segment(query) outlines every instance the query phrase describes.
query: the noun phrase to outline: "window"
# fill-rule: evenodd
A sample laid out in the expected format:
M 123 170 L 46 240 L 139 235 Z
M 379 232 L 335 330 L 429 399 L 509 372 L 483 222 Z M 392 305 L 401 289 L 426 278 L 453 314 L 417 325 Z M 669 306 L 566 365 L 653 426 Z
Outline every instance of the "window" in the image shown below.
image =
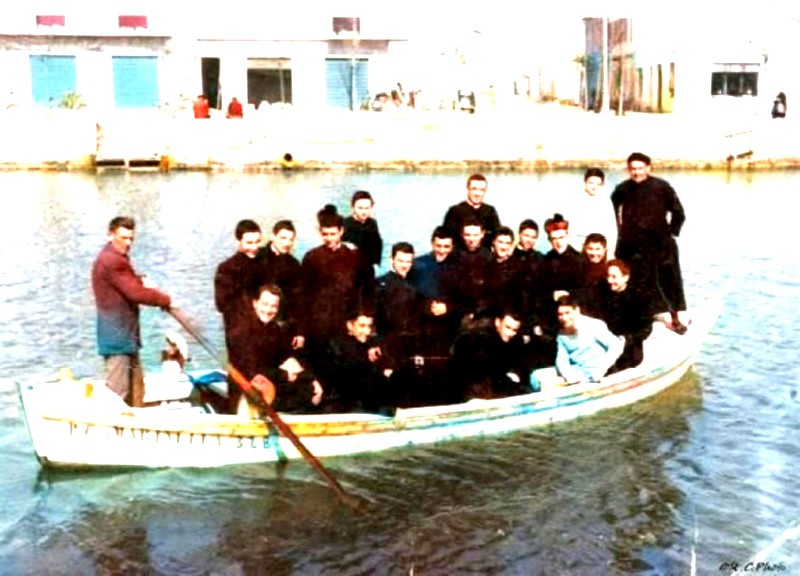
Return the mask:
M 717 72 L 712 72 L 711 81 L 711 94 L 715 96 L 723 95 L 732 96 L 757 96 L 758 78 L 758 72 L 750 71 L 719 71 Z
M 131 57 L 113 56 L 112 59 L 115 106 L 119 108 L 156 108 L 159 104 L 158 63 L 157 57 Z
M 29 57 L 32 86 L 32 97 L 35 106 L 46 107 L 59 107 L 67 94 L 76 93 L 76 60 L 74 56 L 32 55 Z

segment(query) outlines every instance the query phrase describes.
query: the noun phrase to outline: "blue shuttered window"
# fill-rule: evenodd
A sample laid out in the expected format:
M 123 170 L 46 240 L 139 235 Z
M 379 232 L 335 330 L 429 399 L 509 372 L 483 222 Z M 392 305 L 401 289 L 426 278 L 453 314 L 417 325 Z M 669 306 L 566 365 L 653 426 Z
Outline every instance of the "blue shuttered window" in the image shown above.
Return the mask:
M 76 92 L 76 65 L 74 56 L 31 55 L 30 59 L 33 103 L 37 106 L 58 107 L 67 93 Z
M 112 57 L 113 65 L 113 75 L 115 106 L 119 108 L 149 108 L 158 107 L 159 103 L 158 76 L 158 64 L 157 57 L 116 57 Z
M 368 61 L 364 59 L 326 59 L 326 66 L 327 102 L 329 106 L 358 110 L 369 97 L 368 78 Z

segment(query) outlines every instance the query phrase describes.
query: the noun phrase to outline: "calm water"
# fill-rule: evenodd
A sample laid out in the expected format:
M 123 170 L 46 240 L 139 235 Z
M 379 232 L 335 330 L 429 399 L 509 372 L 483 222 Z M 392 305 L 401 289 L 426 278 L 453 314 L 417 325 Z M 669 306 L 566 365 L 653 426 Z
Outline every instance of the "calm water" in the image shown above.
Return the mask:
M 279 217 L 294 218 L 299 230 L 298 256 L 317 243 L 313 214 L 325 201 L 345 209 L 352 190 L 369 189 L 377 198 L 376 214 L 386 241 L 409 240 L 422 252 L 447 206 L 463 199 L 465 174 L 116 174 L 100 175 L 0 173 L 5 206 L 0 216 L 0 444 L 0 489 L 5 501 L 0 512 L 0 574 L 486 574 L 662 574 L 719 573 L 720 565 L 758 557 L 788 574 L 800 574 L 800 371 L 797 360 L 800 326 L 796 319 L 800 290 L 795 208 L 800 173 L 740 175 L 675 173 L 667 175 L 681 196 L 689 217 L 680 242 L 689 303 L 709 295 L 724 298 L 726 308 L 694 368 L 682 382 L 654 399 L 577 422 L 507 436 L 325 461 L 346 488 L 369 502 L 365 514 L 345 509 L 305 462 L 292 463 L 283 472 L 263 464 L 208 471 L 165 470 L 104 474 L 42 473 L 34 459 L 16 397 L 15 382 L 52 376 L 60 366 L 70 365 L 78 373 L 99 373 L 101 366 L 94 349 L 94 309 L 87 276 L 93 258 L 104 242 L 106 221 L 120 212 L 135 215 L 139 226 L 133 259 L 137 269 L 157 281 L 221 345 L 221 325 L 213 306 L 213 270 L 233 249 L 232 228 L 245 216 L 270 224 Z M 490 175 L 489 201 L 512 227 L 526 216 L 541 222 L 556 210 L 579 218 L 581 178 L 578 173 Z M 145 363 L 155 364 L 164 329 L 176 327 L 163 313 L 149 308 L 143 315 Z M 195 367 L 213 364 L 195 345 Z M 609 187 L 623 176 L 612 172 Z

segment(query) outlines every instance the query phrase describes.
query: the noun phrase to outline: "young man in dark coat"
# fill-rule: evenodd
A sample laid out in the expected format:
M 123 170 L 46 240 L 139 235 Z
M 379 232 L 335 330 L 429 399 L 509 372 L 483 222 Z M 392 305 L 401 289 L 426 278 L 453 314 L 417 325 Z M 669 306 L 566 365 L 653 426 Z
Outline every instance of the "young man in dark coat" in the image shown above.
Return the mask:
M 288 220 L 280 220 L 273 225 L 271 241 L 259 250 L 257 258 L 264 264 L 264 284 L 276 284 L 281 290 L 283 295 L 281 303 L 281 317 L 291 325 L 298 332 L 302 314 L 302 274 L 300 262 L 292 254 L 297 232 L 292 222 Z M 295 346 L 299 348 L 303 346 L 303 337 L 297 333 L 293 339 Z
M 293 332 L 279 317 L 282 293 L 277 285 L 265 285 L 260 289 L 256 298 L 250 300 L 250 306 L 237 309 L 227 329 L 228 352 L 229 362 L 249 380 L 258 391 L 271 383 L 275 389 L 274 409 L 282 411 L 295 411 L 311 409 L 320 403 L 323 395 L 322 387 L 296 352 L 292 344 Z M 237 413 L 242 394 L 235 382 L 229 381 L 229 413 Z
M 393 415 L 393 396 L 389 380 L 390 371 L 382 365 L 380 348 L 373 334 L 374 321 L 371 311 L 357 308 L 346 315 L 345 331 L 331 339 L 328 343 L 321 366 L 321 375 L 327 389 L 331 391 L 332 409 L 336 411 L 353 412 L 365 411 Z
M 374 270 L 361 251 L 342 242 L 344 230 L 344 220 L 333 205 L 326 205 L 317 215 L 322 245 L 308 251 L 302 261 L 303 286 L 302 291 L 303 311 L 301 333 L 305 336 L 307 348 L 313 363 L 318 361 L 329 340 L 343 333 L 349 311 L 360 308 L 374 309 Z
M 352 215 L 344 219 L 344 233 L 342 241 L 350 243 L 357 247 L 361 251 L 368 262 L 372 265 L 379 266 L 382 259 L 383 243 L 377 222 L 372 216 L 374 201 L 370 193 L 366 191 L 360 190 L 354 193 L 351 200 Z
M 392 246 L 391 270 L 376 280 L 376 305 L 375 324 L 377 335 L 381 339 L 383 352 L 388 366 L 396 370 L 408 364 L 412 357 L 420 353 L 420 321 L 424 302 L 414 286 L 407 280 L 414 258 L 414 247 L 406 242 L 399 242 Z
M 474 397 L 491 398 L 527 393 L 533 391 L 530 384 L 530 371 L 527 361 L 527 353 L 519 331 L 521 324 L 521 317 L 515 311 L 504 311 L 495 315 L 493 319 L 484 319 L 460 335 L 455 342 L 452 366 L 453 381 L 460 387 L 466 398 Z
M 453 234 L 457 247 L 464 248 L 462 233 L 466 221 L 477 219 L 484 232 L 482 243 L 484 247 L 489 248 L 495 232 L 500 225 L 500 221 L 497 212 L 494 207 L 483 202 L 488 186 L 487 178 L 481 174 L 472 174 L 467 181 L 467 195 L 466 200 L 450 207 L 445 216 L 443 225 Z
M 631 272 L 629 265 L 622 260 L 612 259 L 607 263 L 607 280 L 599 289 L 599 318 L 605 321 L 610 331 L 617 336 L 623 336 L 625 341 L 622 353 L 609 370 L 609 374 L 628 368 L 638 366 L 643 360 L 643 342 L 651 334 L 653 326 L 652 316 L 648 311 L 647 301 L 635 285 L 630 284 Z
M 523 312 L 526 299 L 524 292 L 526 285 L 526 262 L 517 258 L 513 258 L 514 240 L 513 230 L 502 225 L 497 231 L 492 246 L 492 260 L 488 263 L 486 278 L 486 290 L 488 305 L 488 314 L 493 316 L 503 310 L 510 309 Z
M 135 236 L 135 223 L 132 217 L 119 216 L 111 220 L 108 227 L 108 242 L 97 256 L 92 266 L 91 279 L 97 310 L 97 341 L 99 354 L 104 357 L 107 372 L 106 385 L 133 407 L 143 407 L 144 391 L 144 380 L 138 352 L 141 345 L 139 318 L 139 304 L 169 308 L 171 301 L 168 295 L 152 287 L 146 286 L 143 278 L 135 273 L 128 256 Z
M 583 271 L 584 275 L 584 285 L 579 295 L 579 299 L 582 311 L 586 316 L 599 317 L 600 298 L 599 293 L 607 284 L 607 240 L 603 234 L 592 232 L 587 235 L 584 242 L 582 252 L 584 259 Z
M 424 356 L 442 358 L 448 355 L 450 347 L 458 331 L 460 320 L 456 312 L 455 299 L 457 254 L 454 253 L 454 239 L 452 233 L 443 226 L 438 226 L 434 231 L 431 238 L 431 252 L 415 258 L 408 278 L 423 300 L 421 323 L 421 344 Z
M 616 249 L 616 257 L 630 263 L 633 277 L 651 303 L 651 312 L 655 314 L 670 311 L 672 329 L 680 333 L 687 331 L 677 313 L 686 309 L 676 238 L 679 234 L 685 221 L 684 209 L 675 191 L 665 180 L 651 176 L 651 158 L 643 153 L 635 152 L 628 157 L 627 162 L 630 178 L 617 186 L 611 196 L 617 223 L 618 237 Z
M 238 222 L 235 229 L 236 247 L 236 253 L 218 265 L 214 279 L 216 309 L 222 314 L 226 335 L 232 318 L 237 313 L 238 309 L 249 306 L 258 289 L 265 281 L 265 268 L 262 260 L 257 258 L 262 238 L 261 228 L 255 221 L 247 219 Z

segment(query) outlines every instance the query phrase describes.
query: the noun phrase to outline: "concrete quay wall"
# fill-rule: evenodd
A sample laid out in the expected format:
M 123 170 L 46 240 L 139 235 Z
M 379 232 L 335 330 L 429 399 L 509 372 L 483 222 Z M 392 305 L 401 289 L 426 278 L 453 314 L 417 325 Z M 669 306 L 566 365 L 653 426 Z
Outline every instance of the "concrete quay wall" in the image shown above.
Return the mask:
M 115 160 L 149 160 L 160 168 L 195 170 L 350 169 L 448 170 L 485 169 L 534 170 L 622 165 L 629 152 L 639 150 L 651 155 L 658 167 L 692 169 L 760 169 L 800 167 L 800 143 L 794 137 L 796 123 L 790 118 L 775 121 L 767 117 L 733 123 L 665 114 L 596 114 L 557 104 L 527 105 L 511 109 L 467 114 L 463 112 L 402 110 L 380 113 L 331 110 L 317 113 L 301 112 L 292 108 L 251 113 L 242 119 L 227 119 L 218 114 L 207 120 L 196 120 L 187 112 L 174 114 L 158 111 L 121 111 L 100 115 L 87 110 L 1 110 L 0 169 L 29 169 L 88 170 Z M 287 152 L 294 160 L 290 163 L 281 160 Z

